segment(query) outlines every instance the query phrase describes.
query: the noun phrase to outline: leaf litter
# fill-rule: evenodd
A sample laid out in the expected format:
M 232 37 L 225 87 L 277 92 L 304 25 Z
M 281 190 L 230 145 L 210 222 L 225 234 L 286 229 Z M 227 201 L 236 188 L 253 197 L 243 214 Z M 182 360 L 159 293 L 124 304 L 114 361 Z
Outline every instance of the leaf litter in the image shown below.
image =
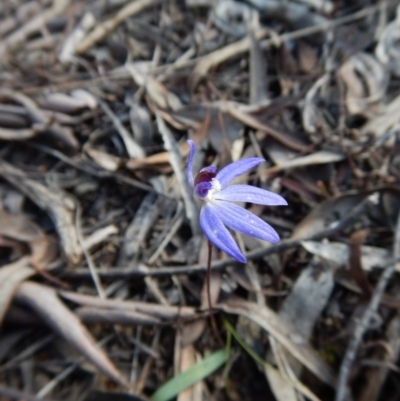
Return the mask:
M 399 346 L 398 295 L 400 190 L 399 137 L 399 32 L 400 6 L 393 0 L 375 3 L 360 0 L 352 5 L 330 1 L 145 0 L 125 1 L 82 0 L 17 1 L 0 3 L 0 339 L 1 347 L 0 398 L 77 400 L 124 399 L 265 399 L 267 395 L 280 401 L 302 399 L 374 401 L 399 398 L 397 381 Z M 196 142 L 195 172 L 208 165 L 221 167 L 246 157 L 263 157 L 267 161 L 243 177 L 243 182 L 279 193 L 289 202 L 286 208 L 251 206 L 251 211 L 277 229 L 282 241 L 273 245 L 241 235 L 236 238 L 249 263 L 244 266 L 213 249 L 211 283 L 214 325 L 208 313 L 206 279 L 207 245 L 198 223 L 199 205 L 186 183 L 187 138 Z M 228 343 L 226 320 L 242 339 Z M 207 370 L 202 365 L 213 358 L 217 361 Z

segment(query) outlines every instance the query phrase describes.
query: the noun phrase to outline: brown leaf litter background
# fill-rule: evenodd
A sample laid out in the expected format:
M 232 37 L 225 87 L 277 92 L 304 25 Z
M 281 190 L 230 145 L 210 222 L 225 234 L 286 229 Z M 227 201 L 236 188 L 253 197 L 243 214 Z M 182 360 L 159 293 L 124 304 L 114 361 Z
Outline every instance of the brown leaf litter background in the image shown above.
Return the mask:
M 400 311 L 400 1 L 261 0 L 5 0 L 0 3 L 0 400 L 147 400 L 164 383 L 226 344 L 227 332 L 223 322 L 228 319 L 242 339 L 266 364 L 260 365 L 234 340 L 226 366 L 178 395 L 177 400 L 278 400 L 387 401 L 399 399 Z M 210 323 L 205 284 L 207 245 L 198 223 L 199 207 L 186 181 L 185 168 L 189 138 L 196 142 L 195 170 L 212 163 L 220 167 L 246 157 L 261 156 L 267 161 L 241 179 L 247 183 L 279 193 L 288 200 L 289 207 L 246 206 L 277 229 L 283 241 L 274 245 L 236 234 L 237 241 L 250 260 L 242 266 L 214 248 L 210 289 L 218 335 Z

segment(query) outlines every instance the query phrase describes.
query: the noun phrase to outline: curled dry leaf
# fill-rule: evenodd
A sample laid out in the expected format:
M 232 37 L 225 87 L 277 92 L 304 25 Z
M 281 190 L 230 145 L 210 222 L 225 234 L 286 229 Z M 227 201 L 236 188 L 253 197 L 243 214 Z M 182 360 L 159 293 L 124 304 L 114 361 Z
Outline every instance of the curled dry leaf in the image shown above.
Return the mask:
M 400 108 L 400 96 L 397 96 L 389 103 L 385 105 L 380 113 L 372 119 L 360 129 L 360 134 L 365 135 L 371 133 L 377 138 L 383 136 L 389 129 L 393 127 L 400 122 L 400 113 L 397 112 Z
M 39 268 L 46 268 L 46 266 L 54 260 L 57 252 L 55 245 L 45 233 L 34 223 L 29 219 L 23 215 L 10 214 L 1 209 L 0 210 L 0 235 L 11 239 L 27 243 L 31 252 L 31 261 L 33 265 Z
M 82 324 L 78 318 L 62 303 L 53 289 L 33 282 L 25 282 L 20 285 L 16 293 L 15 299 L 31 308 L 56 332 L 66 341 L 68 342 L 97 367 L 103 373 L 111 379 L 123 386 L 129 387 L 129 385 L 124 377 L 116 368 L 102 349 L 97 346 L 95 340 L 90 333 Z
M 97 245 L 107 240 L 111 236 L 117 234 L 118 234 L 119 230 L 117 226 L 115 225 L 111 225 L 104 227 L 97 230 L 83 240 L 83 246 L 88 250 Z
M 81 259 L 81 251 L 78 241 L 75 224 L 75 211 L 76 207 L 73 199 L 61 190 L 50 189 L 38 182 L 27 178 L 23 171 L 19 170 L 3 160 L 0 159 L 0 175 L 20 190 L 41 208 L 49 213 L 60 236 L 61 240 L 61 245 L 67 257 L 71 262 L 76 263 Z
M 367 53 L 360 52 L 346 61 L 339 70 L 339 76 L 345 84 L 346 88 L 346 104 L 349 114 L 362 114 L 369 115 L 373 110 L 371 107 L 379 101 L 385 95 L 388 82 L 388 75 L 385 67 L 373 56 Z
M 92 110 L 96 109 L 98 107 L 98 103 L 96 97 L 91 94 L 91 93 L 84 89 L 79 88 L 71 91 L 71 96 L 76 99 L 80 100 L 81 102 L 85 104 L 85 106 Z
M 324 117 L 320 109 L 317 104 L 319 99 L 320 94 L 327 86 L 329 82 L 330 78 L 330 74 L 325 74 L 320 78 L 318 79 L 308 91 L 305 97 L 303 106 L 302 111 L 302 119 L 304 128 L 308 133 L 313 134 L 317 132 L 320 127 L 324 124 Z

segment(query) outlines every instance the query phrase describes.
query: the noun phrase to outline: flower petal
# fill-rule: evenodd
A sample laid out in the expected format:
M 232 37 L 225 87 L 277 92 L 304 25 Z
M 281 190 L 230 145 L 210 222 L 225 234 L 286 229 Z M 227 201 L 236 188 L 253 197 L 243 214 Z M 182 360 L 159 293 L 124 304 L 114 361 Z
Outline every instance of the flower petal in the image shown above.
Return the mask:
M 193 162 L 195 151 L 196 150 L 194 142 L 192 140 L 188 140 L 187 143 L 189 144 L 190 148 L 190 152 L 188 160 L 186 172 L 188 181 L 190 186 L 193 187 L 194 183 L 193 172 Z
M 218 216 L 226 226 L 234 230 L 250 236 L 264 240 L 273 243 L 277 243 L 279 240 L 279 236 L 275 230 L 268 224 L 258 217 L 247 210 L 239 206 L 229 202 L 221 201 L 214 201 L 213 204 Z
M 248 185 L 231 185 L 224 188 L 213 196 L 215 199 L 227 201 L 242 202 L 246 202 L 263 205 L 288 205 L 285 199 L 279 195 L 269 191 L 256 187 Z
M 228 255 L 239 261 L 245 264 L 247 260 L 240 250 L 237 244 L 219 217 L 219 214 L 214 206 L 210 204 L 205 204 L 202 208 L 200 214 L 200 224 L 206 236 L 211 242 Z
M 223 188 L 230 183 L 233 179 L 243 174 L 249 170 L 255 167 L 259 164 L 265 161 L 264 159 L 260 158 L 248 158 L 232 163 L 228 165 L 218 172 L 216 178 L 220 183 Z
M 199 173 L 206 172 L 204 171 L 209 172 L 216 173 L 217 169 L 217 167 L 215 166 L 209 166 L 202 168 Z

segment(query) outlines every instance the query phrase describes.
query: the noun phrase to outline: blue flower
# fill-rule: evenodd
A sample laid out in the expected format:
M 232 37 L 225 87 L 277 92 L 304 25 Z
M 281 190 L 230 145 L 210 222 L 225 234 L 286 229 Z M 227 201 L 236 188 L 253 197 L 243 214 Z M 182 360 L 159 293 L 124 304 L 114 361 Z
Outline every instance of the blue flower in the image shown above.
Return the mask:
M 248 158 L 230 164 L 219 171 L 213 166 L 203 168 L 195 178 L 193 178 L 192 167 L 195 150 L 195 143 L 189 139 L 190 153 L 187 168 L 187 175 L 188 181 L 194 191 L 195 196 L 199 198 L 203 203 L 200 214 L 200 224 L 207 238 L 216 246 L 227 254 L 240 262 L 245 263 L 247 259 L 240 250 L 237 244 L 226 227 L 244 234 L 276 244 L 280 240 L 277 232 L 267 223 L 247 210 L 231 202 L 244 202 L 265 205 L 287 205 L 286 201 L 280 196 L 272 192 L 248 185 L 229 185 L 232 180 L 265 161 L 261 158 Z

